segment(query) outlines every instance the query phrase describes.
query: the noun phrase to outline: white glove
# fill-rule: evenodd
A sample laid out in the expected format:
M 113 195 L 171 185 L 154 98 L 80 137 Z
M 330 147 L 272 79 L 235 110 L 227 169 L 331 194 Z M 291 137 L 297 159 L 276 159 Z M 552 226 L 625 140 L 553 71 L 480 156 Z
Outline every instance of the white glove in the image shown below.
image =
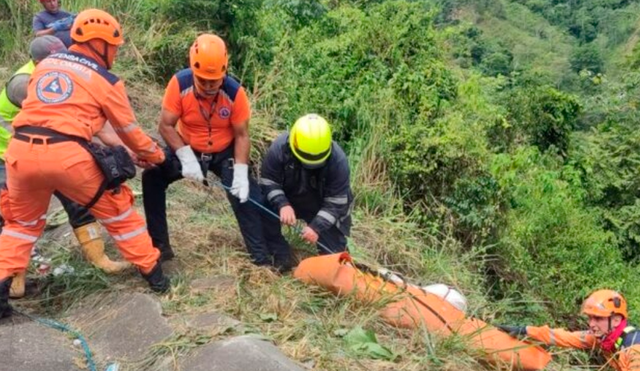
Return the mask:
M 199 163 L 192 149 L 188 144 L 176 150 L 176 154 L 180 161 L 182 168 L 182 176 L 185 178 L 194 180 L 200 182 L 204 180 L 204 177 Z
M 230 189 L 231 194 L 238 198 L 242 204 L 248 200 L 249 192 L 248 165 L 246 164 L 234 164 L 234 175 L 231 190 Z

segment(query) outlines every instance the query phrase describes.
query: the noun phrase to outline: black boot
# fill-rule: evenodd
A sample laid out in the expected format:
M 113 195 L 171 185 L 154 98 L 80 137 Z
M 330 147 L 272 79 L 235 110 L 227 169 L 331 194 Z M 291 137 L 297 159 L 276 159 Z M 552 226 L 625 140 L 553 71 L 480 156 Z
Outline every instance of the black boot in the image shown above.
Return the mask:
M 274 265 L 280 274 L 284 274 L 288 273 L 292 270 L 293 266 L 292 258 L 290 255 L 284 254 L 279 254 L 281 255 L 276 255 L 274 258 Z
M 12 315 L 12 308 L 8 302 L 10 290 L 10 288 L 14 277 L 10 277 L 0 282 L 0 318 L 8 317 Z
M 164 275 L 160 262 L 158 262 L 149 274 L 142 274 L 143 278 L 148 282 L 151 289 L 156 292 L 163 293 L 168 291 L 170 287 L 170 279 Z
M 172 260 L 175 256 L 175 255 L 170 245 L 166 244 L 162 244 L 158 243 L 157 246 L 153 246 L 161 252 L 160 261 L 161 262 L 169 261 Z

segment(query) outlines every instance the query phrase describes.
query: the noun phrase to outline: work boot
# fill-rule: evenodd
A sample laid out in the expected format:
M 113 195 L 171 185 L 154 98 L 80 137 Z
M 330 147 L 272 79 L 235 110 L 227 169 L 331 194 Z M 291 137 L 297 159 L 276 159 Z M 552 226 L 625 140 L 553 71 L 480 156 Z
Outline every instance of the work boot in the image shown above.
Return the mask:
M 154 291 L 159 293 L 163 293 L 167 292 L 170 288 L 170 279 L 163 274 L 162 266 L 159 261 L 152 270 L 148 274 L 144 274 L 141 272 L 142 277 L 149 283 L 150 288 Z
M 293 266 L 292 260 L 290 256 L 280 256 L 276 255 L 274 258 L 274 266 L 280 274 L 284 274 L 288 273 L 292 270 Z
M 80 244 L 84 257 L 96 267 L 109 274 L 120 273 L 131 267 L 130 263 L 123 261 L 112 261 L 104 252 L 104 243 L 100 231 L 100 227 L 97 222 L 93 222 L 74 229 L 74 233 Z
M 8 301 L 9 297 L 10 289 L 12 282 L 13 278 L 10 277 L 0 281 L 0 318 L 3 318 L 11 316 L 13 310 L 11 306 Z
M 25 296 L 26 272 L 27 271 L 23 271 L 18 273 L 13 277 L 13 281 L 10 287 L 10 291 L 9 296 L 12 299 L 19 299 Z
M 169 261 L 174 259 L 175 255 L 170 245 L 162 243 L 158 243 L 157 246 L 153 246 L 161 252 L 160 261 L 160 262 L 164 262 Z

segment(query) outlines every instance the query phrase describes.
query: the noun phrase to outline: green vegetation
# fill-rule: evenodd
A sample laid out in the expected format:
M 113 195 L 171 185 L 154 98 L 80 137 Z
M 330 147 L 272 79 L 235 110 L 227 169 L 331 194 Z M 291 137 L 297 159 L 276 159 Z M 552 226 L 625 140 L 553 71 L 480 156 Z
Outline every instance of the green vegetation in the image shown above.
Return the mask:
M 148 0 L 130 1 L 69 0 L 63 5 L 74 11 L 96 5 L 114 13 L 123 22 L 127 40 L 115 70 L 128 81 L 135 106 L 141 109 L 141 119 L 152 129 L 164 82 L 186 63 L 188 47 L 198 32 L 214 31 L 228 38 L 233 73 L 241 78 L 252 95 L 255 162 L 278 130 L 284 130 L 301 114 L 314 111 L 326 116 L 351 158 L 357 203 L 353 249 L 357 257 L 388 266 L 424 283 L 440 281 L 458 286 L 469 297 L 475 314 L 498 323 L 546 323 L 577 328 L 579 303 L 593 289 L 605 287 L 621 290 L 628 298 L 633 321 L 639 319 L 640 289 L 635 283 L 640 261 L 640 124 L 640 87 L 639 5 L 630 1 L 472 0 L 305 1 L 283 0 Z M 481 369 L 468 358 L 447 358 L 447 352 L 459 351 L 460 343 L 432 341 L 425 333 L 412 337 L 376 322 L 366 310 L 353 303 L 341 303 L 284 279 L 259 285 L 244 276 L 243 292 L 253 293 L 228 304 L 215 303 L 228 312 L 253 323 L 302 358 L 321 355 L 319 367 L 329 370 L 353 367 L 354 359 L 384 358 L 409 369 Z M 182 205 L 194 206 L 170 222 L 174 231 L 188 221 L 195 226 L 178 230 L 176 239 L 196 259 L 215 252 L 203 248 L 205 244 L 228 245 L 217 240 L 193 242 L 198 229 L 234 239 L 223 255 L 206 260 L 221 265 L 241 243 L 222 229 L 220 220 L 212 223 L 209 206 L 188 199 L 204 193 L 178 191 L 170 196 Z M 24 61 L 31 15 L 40 4 L 0 0 L 0 47 L 5 76 Z M 362 344 L 345 347 L 357 350 L 343 355 L 344 341 L 335 334 L 354 334 Z M 277 330 L 260 319 L 258 312 L 283 325 Z M 201 262 L 185 276 L 207 274 Z M 169 306 L 180 311 L 179 292 Z M 225 273 L 237 273 L 237 268 L 226 268 Z

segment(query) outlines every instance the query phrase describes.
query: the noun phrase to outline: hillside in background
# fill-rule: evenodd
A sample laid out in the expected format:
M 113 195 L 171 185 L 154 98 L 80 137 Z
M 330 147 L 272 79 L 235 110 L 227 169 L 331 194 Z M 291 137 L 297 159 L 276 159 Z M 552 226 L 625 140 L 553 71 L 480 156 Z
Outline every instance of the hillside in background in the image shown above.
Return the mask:
M 636 110 L 640 105 L 640 3 L 623 0 L 328 0 L 324 1 L 268 0 L 67 0 L 62 7 L 74 11 L 96 6 L 112 12 L 123 24 L 127 42 L 120 53 L 114 72 L 125 79 L 140 121 L 153 136 L 163 87 L 172 74 L 187 64 L 188 47 L 199 32 L 216 32 L 228 41 L 234 75 L 238 76 L 249 90 L 254 112 L 251 124 L 255 165 L 271 140 L 303 114 L 315 111 L 328 119 L 350 159 L 356 202 L 354 235 L 350 247 L 357 258 L 398 271 L 419 283 L 443 282 L 455 286 L 468 296 L 472 313 L 490 322 L 513 324 L 550 324 L 577 329 L 583 324 L 576 314 L 583 298 L 594 289 L 605 287 L 620 290 L 630 302 L 632 320 L 639 319 L 640 287 L 635 284 L 640 256 L 640 118 Z M 242 245 L 222 195 L 181 182 L 170 189 L 170 224 L 182 266 L 177 288 L 162 301 L 174 314 L 209 305 L 241 318 L 283 346 L 286 353 L 299 360 L 313 358 L 321 369 L 428 370 L 491 369 L 475 362 L 459 340 L 441 341 L 423 333 L 410 335 L 381 324 L 369 309 L 348 301 L 342 302 L 284 278 L 273 277 L 243 264 Z M 39 2 L 0 0 L 0 76 L 6 77 L 25 61 L 32 13 L 39 9 Z M 54 258 L 88 271 L 82 283 L 59 278 L 56 294 L 26 303 L 53 315 L 88 293 L 114 291 L 110 281 L 136 287 L 135 277 L 108 278 L 89 268 L 72 252 L 65 249 Z M 359 326 L 376 330 L 379 340 L 400 356 L 375 362 L 370 355 L 347 352 L 337 330 Z M 188 296 L 180 283 L 215 273 L 239 276 L 237 296 L 228 301 Z M 588 359 L 563 353 L 558 365 L 587 363 Z M 299 254 L 308 253 L 310 248 L 289 235 Z M 59 295 L 65 288 L 74 295 Z

